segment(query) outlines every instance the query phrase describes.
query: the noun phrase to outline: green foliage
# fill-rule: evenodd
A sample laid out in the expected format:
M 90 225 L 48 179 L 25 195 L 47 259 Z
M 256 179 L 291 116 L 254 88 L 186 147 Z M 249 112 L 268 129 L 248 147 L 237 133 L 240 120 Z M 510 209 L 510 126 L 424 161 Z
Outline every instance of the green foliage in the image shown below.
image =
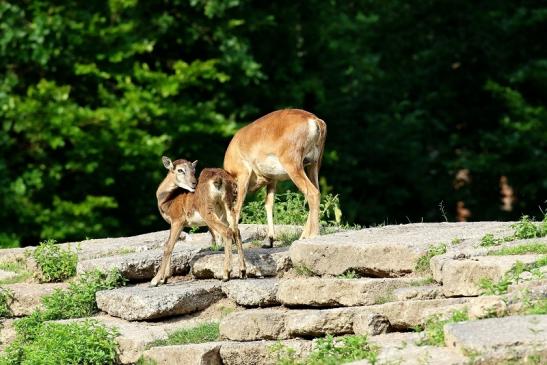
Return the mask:
M 294 268 L 296 274 L 300 276 L 309 277 L 315 276 L 314 272 L 308 267 L 304 264 L 300 263 L 297 263 L 293 265 L 293 269 Z
M 535 223 L 529 216 L 525 215 L 521 218 L 522 219 L 511 227 L 515 230 L 514 235 L 516 239 L 522 239 L 539 238 L 547 235 L 547 214 L 541 224 Z
M 400 2 L 320 2 L 309 0 L 265 4 L 239 0 L 224 2 L 215 0 L 158 2 L 104 1 L 90 3 L 6 0 L 0 3 L 1 24 L 0 39 L 0 246 L 33 245 L 42 239 L 75 240 L 87 237 L 119 236 L 161 229 L 166 225 L 145 197 L 153 194 L 164 172 L 159 161 L 162 154 L 199 159 L 201 166 L 221 166 L 225 148 L 236 129 L 274 109 L 291 106 L 308 108 L 328 123 L 328 136 L 321 171 L 321 191 L 339 193 L 347 222 L 365 224 L 442 220 L 436 202 L 444 201 L 446 219 L 455 220 L 457 202 L 463 201 L 475 220 L 513 220 L 520 214 L 535 215 L 545 198 L 547 161 L 541 157 L 547 149 L 547 109 L 544 102 L 547 91 L 547 58 L 542 44 L 546 14 L 542 2 L 495 1 L 478 8 L 473 2 L 458 4 L 426 2 L 410 5 Z M 504 175 L 516 194 L 511 212 L 500 208 L 499 182 Z M 456 186 L 454 176 L 462 169 L 470 170 L 470 179 Z M 460 24 L 458 33 L 446 24 Z M 313 12 L 313 17 L 299 16 Z
M 465 310 L 453 312 L 448 319 L 442 319 L 439 315 L 435 315 L 428 318 L 425 322 L 423 328 L 419 329 L 424 331 L 425 337 L 417 344 L 421 345 L 444 346 L 445 339 L 444 336 L 444 326 L 449 323 L 454 323 L 461 322 L 469 320 L 467 311 Z
M 545 266 L 547 266 L 547 256 L 544 256 L 532 264 L 527 265 L 519 261 L 512 267 L 510 271 L 503 275 L 503 276 L 497 283 L 488 278 L 482 278 L 479 283 L 479 285 L 482 290 L 482 294 L 487 295 L 499 295 L 507 293 L 509 286 L 516 283 L 520 282 L 522 273 L 528 272 L 535 278 L 541 279 L 543 275 L 540 269 Z
M 53 293 L 42 298 L 43 309 L 35 311 L 28 316 L 15 321 L 16 339 L 6 350 L 6 356 L 0 358 L 0 365 L 17 364 L 37 364 L 40 358 L 35 354 L 51 351 L 67 352 L 44 357 L 44 364 L 71 363 L 87 363 L 106 364 L 113 363 L 116 343 L 113 339 L 115 333 L 92 321 L 78 322 L 67 324 L 50 323 L 46 321 L 92 316 L 97 310 L 95 298 L 96 291 L 115 288 L 123 284 L 124 280 L 118 271 L 114 270 L 108 273 L 94 271 L 83 274 L 70 284 L 67 290 L 56 289 Z M 81 356 L 81 361 L 71 360 L 73 356 Z M 85 345 L 86 349 L 79 349 L 75 346 Z M 75 336 L 74 332 L 81 332 Z M 67 335 L 74 338 L 67 339 Z
M 525 310 L 525 314 L 536 315 L 546 315 L 547 313 L 547 298 L 544 298 L 537 301 L 535 301 L 531 303 L 527 306 Z
M 38 265 L 41 273 L 40 278 L 41 281 L 46 282 L 62 281 L 76 275 L 76 267 L 78 258 L 76 253 L 72 252 L 70 249 L 66 250 L 61 249 L 58 245 L 56 245 L 54 240 L 48 240 L 43 242 L 33 251 L 32 256 Z
M 0 318 L 4 317 L 8 317 L 11 313 L 9 305 L 13 297 L 13 293 L 8 289 L 1 287 L 0 288 Z
M 54 323 L 50 322 L 41 324 L 37 329 L 32 340 L 27 341 L 17 338 L 6 350 L 6 355 L 0 358 L 0 364 L 6 365 L 19 364 L 29 365 L 38 364 L 42 365 L 71 364 L 115 364 L 117 345 L 115 339 L 117 333 L 93 320 L 87 320 L 82 322 L 64 323 Z
M 360 277 L 360 275 L 354 270 L 351 269 L 346 271 L 342 274 L 337 276 L 338 278 L 347 279 L 355 279 Z
M 116 288 L 124 284 L 125 280 L 117 270 L 113 270 L 109 272 L 105 273 L 96 270 L 82 274 L 74 281 L 70 283 L 68 289 L 64 290 L 57 289 L 50 295 L 43 297 L 42 301 L 44 306 L 44 316 L 48 319 L 76 318 L 89 316 L 95 313 L 97 310 L 95 299 L 95 295 L 97 291 Z
M 496 238 L 495 238 L 493 234 L 485 234 L 481 239 L 480 246 L 485 247 L 489 247 L 501 244 L 503 241 L 502 239 Z
M 281 232 L 277 234 L 276 240 L 280 242 L 280 246 L 284 247 L 289 246 L 295 241 L 299 239 L 300 235 L 298 232 L 290 231 L 286 232 Z
M 526 243 L 515 246 L 510 247 L 506 247 L 493 251 L 489 252 L 488 255 L 495 255 L 499 256 L 510 255 L 535 254 L 547 254 L 547 243 L 537 242 L 535 243 Z
M 270 351 L 276 355 L 278 365 L 336 365 L 350 362 L 358 360 L 367 360 L 372 364 L 376 364 L 378 353 L 377 347 L 369 344 L 366 336 L 353 335 L 335 338 L 329 335 L 324 338 L 318 339 L 314 349 L 308 357 L 302 360 L 297 358 L 295 351 L 279 342 L 271 347 Z
M 157 362 L 151 359 L 141 356 L 138 360 L 136 364 L 137 365 L 157 365 Z
M 191 328 L 178 330 L 169 334 L 167 339 L 155 341 L 149 345 L 149 347 L 175 345 L 190 344 L 210 342 L 217 341 L 219 338 L 219 322 L 212 322 L 210 323 L 205 323 Z
M 419 272 L 425 272 L 430 270 L 430 261 L 432 257 L 443 254 L 447 252 L 447 248 L 446 244 L 440 244 L 436 245 L 431 245 L 428 249 L 427 253 L 419 258 L 416 265 L 415 270 Z
M 303 194 L 287 190 L 285 193 L 279 193 L 275 195 L 274 212 L 273 212 L 275 224 L 290 224 L 301 225 L 305 224 L 308 214 L 307 204 Z M 241 213 L 241 223 L 252 224 L 266 224 L 267 222 L 264 204 L 265 194 L 265 190 L 263 189 L 256 195 L 256 200 L 248 202 L 244 207 Z M 320 213 L 320 222 L 323 226 L 340 224 L 341 219 L 341 213 L 339 199 L 338 195 L 327 194 L 321 196 Z

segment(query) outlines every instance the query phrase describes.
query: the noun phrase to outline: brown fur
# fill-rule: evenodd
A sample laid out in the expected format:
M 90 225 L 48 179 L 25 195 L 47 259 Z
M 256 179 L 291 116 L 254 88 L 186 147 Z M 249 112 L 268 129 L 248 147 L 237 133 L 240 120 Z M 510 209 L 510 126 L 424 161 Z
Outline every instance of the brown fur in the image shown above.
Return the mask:
M 207 225 L 215 241 L 215 236 L 224 241 L 225 254 L 223 280 L 229 280 L 231 268 L 232 242 L 236 243 L 238 250 L 240 274 L 243 278 L 246 274 L 246 270 L 240 235 L 235 218 L 234 207 L 237 195 L 235 179 L 222 169 L 214 168 L 204 169 L 200 175 L 194 192 L 190 192 L 175 185 L 173 171 L 180 165 L 190 166 L 187 160 L 178 160 L 173 163 L 174 169 L 170 170 L 156 192 L 160 212 L 166 221 L 171 224 L 170 236 L 164 247 L 164 254 L 158 272 L 152 281 L 153 286 L 164 282 L 170 275 L 170 262 L 174 245 L 184 227 Z M 192 221 L 198 212 L 204 222 L 196 222 Z M 194 176 L 188 176 L 189 181 Z
M 238 220 L 247 191 L 254 191 L 263 186 L 267 186 L 266 208 L 268 219 L 268 233 L 271 245 L 273 241 L 273 220 L 272 215 L 274 196 L 277 182 L 291 179 L 306 197 L 310 210 L 307 221 L 302 234 L 302 238 L 311 237 L 319 234 L 319 202 L 320 198 L 318 178 L 326 137 L 326 123 L 310 112 L 298 109 L 285 109 L 272 112 L 258 119 L 237 132 L 230 143 L 226 152 L 224 162 L 224 169 L 236 179 L 237 183 L 238 197 L 235 208 Z M 279 162 L 287 174 L 273 174 L 259 164 L 273 160 Z M 316 129 L 312 135 L 310 129 L 310 121 L 314 121 Z

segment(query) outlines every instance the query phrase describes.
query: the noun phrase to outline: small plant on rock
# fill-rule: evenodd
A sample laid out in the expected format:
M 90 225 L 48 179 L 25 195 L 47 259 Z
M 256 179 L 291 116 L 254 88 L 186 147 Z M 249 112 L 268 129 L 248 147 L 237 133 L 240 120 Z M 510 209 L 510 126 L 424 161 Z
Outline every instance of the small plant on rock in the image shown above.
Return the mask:
M 441 244 L 437 245 L 433 245 L 429 247 L 427 253 L 419 258 L 416 265 L 415 270 L 419 272 L 425 272 L 430 270 L 430 262 L 432 257 L 443 254 L 447 252 L 447 248 L 446 244 Z
M 466 310 L 452 312 L 454 313 L 447 319 L 442 319 L 439 315 L 435 315 L 428 318 L 425 323 L 423 327 L 416 328 L 416 330 L 420 331 L 424 330 L 425 338 L 418 343 L 418 345 L 444 346 L 445 339 L 444 336 L 444 326 L 449 323 L 454 323 L 461 322 L 469 320 L 468 314 Z
M 65 280 L 75 275 L 76 274 L 77 254 L 69 249 L 70 250 L 63 250 L 57 245 L 56 245 L 54 240 L 48 240 L 41 243 L 34 251 L 32 255 L 40 270 L 40 281 L 45 282 L 56 282 Z
M 314 276 L 314 275 L 313 271 L 304 264 L 299 263 L 294 265 L 294 269 L 297 275 L 301 276 L 310 277 Z
M 547 235 L 547 231 L 545 228 L 547 220 L 547 215 L 544 219 L 541 225 L 534 222 L 529 216 L 525 215 L 521 218 L 522 219 L 511 227 L 515 230 L 514 234 L 515 238 L 519 239 L 523 239 L 538 238 Z
M 192 328 L 178 330 L 170 334 L 167 339 L 155 341 L 149 345 L 149 347 L 174 345 L 202 343 L 216 341 L 218 340 L 220 335 L 218 322 L 212 322 L 210 323 L 204 323 Z
M 115 330 L 108 328 L 94 320 L 87 320 L 82 322 L 62 323 L 49 322 L 41 324 L 37 327 L 31 338 L 18 335 L 15 341 L 6 348 L 5 353 L 0 359 L 0 364 L 74 364 L 111 364 L 115 363 L 117 345 L 115 338 L 117 334 Z
M 4 317 L 8 317 L 11 313 L 9 306 L 10 303 L 13 297 L 13 293 L 8 289 L 0 287 L 0 318 Z

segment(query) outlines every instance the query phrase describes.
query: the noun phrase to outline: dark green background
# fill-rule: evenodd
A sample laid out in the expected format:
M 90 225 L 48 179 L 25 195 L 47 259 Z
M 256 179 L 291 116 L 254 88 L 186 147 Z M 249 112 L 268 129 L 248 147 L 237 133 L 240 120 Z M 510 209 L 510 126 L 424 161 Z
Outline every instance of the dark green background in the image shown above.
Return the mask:
M 44 237 L 64 240 L 135 234 L 167 227 L 157 211 L 154 192 L 164 173 L 160 158 L 162 154 L 200 160 L 200 166 L 221 166 L 225 149 L 233 133 L 243 125 L 272 110 L 285 107 L 300 107 L 315 113 L 329 124 L 322 176 L 323 190 L 339 194 L 346 221 L 364 224 L 397 223 L 444 220 L 438 205 L 442 202 L 449 220 L 454 220 L 456 202 L 463 199 L 474 220 L 518 218 L 523 213 L 539 216 L 547 204 L 547 4 L 543 1 L 311 1 L 264 1 L 224 0 L 156 1 L 119 0 L 101 1 L 18 1 L 0 2 L 0 246 L 35 244 Z M 517 199 L 511 212 L 500 210 L 499 178 L 506 175 Z M 471 182 L 457 190 L 452 185 L 458 169 L 470 169 Z

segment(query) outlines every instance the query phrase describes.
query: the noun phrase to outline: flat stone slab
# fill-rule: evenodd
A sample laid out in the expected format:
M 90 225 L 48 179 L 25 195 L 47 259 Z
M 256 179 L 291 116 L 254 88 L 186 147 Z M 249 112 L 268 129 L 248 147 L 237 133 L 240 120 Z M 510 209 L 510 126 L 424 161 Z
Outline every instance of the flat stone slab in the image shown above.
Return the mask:
M 293 350 L 295 359 L 305 358 L 312 351 L 312 341 L 300 340 L 295 340 L 277 341 L 264 341 L 242 342 L 222 342 L 220 350 L 220 354 L 224 365 L 274 365 L 278 364 L 278 355 L 274 350 L 275 346 L 282 345 Z
M 159 347 L 153 347 L 143 353 L 144 358 L 152 360 L 155 364 L 160 365 L 182 364 L 187 365 L 222 365 L 222 361 L 220 355 L 221 342 L 211 342 L 209 343 L 163 346 Z
M 110 256 L 80 261 L 77 266 L 77 274 L 98 269 L 102 271 L 109 271 L 113 269 L 119 270 L 124 277 L 132 281 L 140 281 L 152 279 L 160 266 L 163 254 L 163 249 L 153 249 L 145 251 L 121 255 Z M 177 242 L 172 254 L 171 267 L 171 271 L 173 275 L 182 275 L 187 274 L 190 270 L 191 262 L 195 257 L 209 248 L 209 243 L 198 243 Z
M 411 278 L 377 279 L 364 278 L 360 279 L 318 278 L 292 278 L 294 279 L 281 280 L 277 294 L 278 300 L 283 304 L 287 306 L 335 307 L 342 306 L 358 306 L 375 304 L 381 301 L 389 301 L 390 297 L 395 289 L 411 285 L 416 280 Z
M 161 285 L 157 287 L 139 286 L 125 287 L 111 290 L 99 291 L 96 295 L 97 305 L 99 309 L 113 316 L 129 320 L 145 320 L 161 318 L 177 315 L 192 313 L 203 309 L 223 297 L 220 281 L 208 280 L 204 281 L 181 282 L 174 284 Z
M 290 260 L 287 248 L 274 248 L 272 249 L 250 249 L 244 250 L 247 272 L 247 277 L 266 277 L 281 276 L 284 272 L 290 268 Z M 218 253 L 201 257 L 194 262 L 192 268 L 192 273 L 195 278 L 202 279 L 222 279 L 223 273 L 224 255 L 223 251 Z M 234 253 L 232 256 L 232 265 L 231 278 L 239 278 L 239 268 L 238 255 Z
M 14 319 L 0 318 L 0 352 L 4 350 L 8 345 L 14 341 L 16 337 L 16 333 L 14 325 Z
M 521 262 L 525 264 L 529 264 L 534 262 L 541 258 L 541 255 L 514 255 L 510 256 L 483 256 L 460 259 L 462 260 L 455 259 L 444 261 L 441 268 L 439 268 L 442 285 L 443 294 L 448 297 L 459 296 L 476 296 L 482 293 L 480 283 L 482 279 L 489 279 L 495 282 L 499 281 L 517 262 Z
M 11 298 L 8 305 L 12 316 L 18 317 L 29 315 L 36 310 L 42 308 L 41 298 L 45 296 L 51 294 L 56 290 L 67 289 L 67 283 L 47 283 L 43 284 L 31 283 L 18 283 L 16 284 L 12 284 L 4 285 L 3 288 L 7 289 L 11 294 Z
M 247 307 L 264 307 L 278 305 L 279 303 L 276 297 L 278 286 L 278 280 L 274 278 L 270 278 L 268 279 L 256 279 L 234 280 L 227 281 L 222 284 L 222 291 L 239 305 Z
M 290 249 L 290 256 L 294 266 L 302 265 L 317 275 L 339 275 L 349 270 L 353 270 L 361 274 L 378 277 L 397 277 L 414 271 L 418 259 L 427 252 L 428 246 L 443 243 L 449 244 L 456 239 L 465 239 L 468 243 L 477 242 L 487 233 L 493 233 L 499 235 L 507 235 L 512 232 L 511 223 L 503 222 L 476 222 L 474 223 L 426 223 L 390 226 L 337 233 L 294 242 Z
M 11 279 L 17 276 L 17 274 L 13 272 L 10 271 L 0 270 L 0 281 L 2 280 L 6 280 Z
M 515 316 L 499 318 L 493 318 L 476 321 L 470 321 L 446 325 L 444 329 L 446 345 L 450 348 L 455 348 L 463 352 L 478 354 L 481 359 L 480 363 L 496 364 L 502 361 L 517 360 L 521 361 L 528 356 L 536 357 L 536 363 L 545 363 L 547 359 L 547 315 L 533 315 L 531 316 Z
M 418 286 L 412 287 L 408 287 L 396 289 L 393 292 L 394 301 L 415 300 L 443 299 L 443 293 L 441 285 L 433 285 Z

